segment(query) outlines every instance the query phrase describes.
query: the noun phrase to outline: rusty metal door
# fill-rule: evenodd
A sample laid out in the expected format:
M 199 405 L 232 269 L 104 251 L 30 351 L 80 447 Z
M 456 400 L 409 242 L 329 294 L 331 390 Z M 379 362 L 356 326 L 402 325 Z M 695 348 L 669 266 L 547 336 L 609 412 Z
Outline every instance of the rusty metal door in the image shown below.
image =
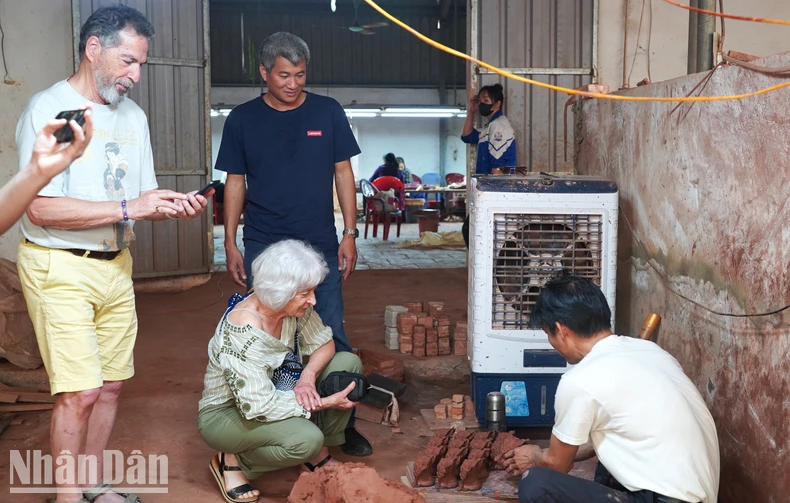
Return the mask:
M 469 50 L 471 55 L 488 63 L 527 78 L 564 87 L 573 88 L 596 81 L 598 50 L 598 18 L 599 0 L 469 0 Z M 516 132 L 518 164 L 527 167 L 532 171 L 573 171 L 572 152 L 565 160 L 564 149 L 563 116 L 567 95 L 501 77 L 489 70 L 470 65 L 468 79 L 469 92 L 476 92 L 483 86 L 499 82 L 504 86 L 504 111 Z M 470 174 L 474 172 L 475 150 L 470 148 L 468 168 Z M 573 131 L 569 131 L 569 141 L 573 139 Z
M 143 66 L 141 80 L 130 93 L 130 97 L 144 110 L 148 118 L 155 168 L 160 188 L 186 192 L 199 189 L 206 184 L 211 172 L 209 29 L 209 13 L 208 0 L 125 0 L 121 2 L 141 11 L 154 26 L 155 35 L 150 44 L 147 63 Z M 204 217 L 190 221 L 168 220 L 159 222 L 139 221 L 134 226 L 136 238 L 131 247 L 134 260 L 134 278 L 144 278 L 207 273 L 213 269 L 213 237 L 212 212 L 210 206 Z M 80 28 L 89 15 L 101 6 L 118 4 L 118 0 L 72 0 L 75 71 L 79 63 L 78 45 Z

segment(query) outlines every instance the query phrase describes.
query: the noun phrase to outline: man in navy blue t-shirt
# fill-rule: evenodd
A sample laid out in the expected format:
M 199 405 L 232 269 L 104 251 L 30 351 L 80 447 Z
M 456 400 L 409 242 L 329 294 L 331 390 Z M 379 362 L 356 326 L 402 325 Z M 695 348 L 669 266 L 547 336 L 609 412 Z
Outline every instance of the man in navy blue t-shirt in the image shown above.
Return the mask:
M 330 271 L 326 279 L 316 290 L 316 311 L 326 325 L 332 329 L 337 351 L 352 351 L 343 327 L 343 306 L 341 282 L 354 271 L 357 259 L 356 240 L 356 188 L 350 158 L 360 153 L 344 110 L 334 99 L 305 92 L 306 72 L 310 57 L 308 45 L 301 38 L 280 31 L 264 40 L 259 53 L 261 76 L 267 84 L 267 93 L 233 109 L 227 118 L 215 168 L 228 173 L 224 192 L 225 244 L 228 270 L 238 284 L 249 288 L 252 282 L 251 263 L 268 245 L 289 238 L 307 241 L 325 255 Z M 353 427 L 352 417 L 343 450 L 351 455 L 366 455 L 372 452 L 370 445 Z M 334 223 L 333 181 L 336 187 L 344 222 L 343 238 L 339 244 Z M 235 241 L 236 233 L 245 198 L 247 205 L 243 230 L 245 250 L 243 259 Z

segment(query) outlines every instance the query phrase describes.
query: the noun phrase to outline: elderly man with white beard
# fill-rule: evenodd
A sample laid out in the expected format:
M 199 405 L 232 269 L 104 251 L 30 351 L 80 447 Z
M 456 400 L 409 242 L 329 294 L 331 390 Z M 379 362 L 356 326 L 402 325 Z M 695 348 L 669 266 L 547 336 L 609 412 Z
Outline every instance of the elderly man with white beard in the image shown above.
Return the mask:
M 83 156 L 41 190 L 21 221 L 24 238 L 19 246 L 18 267 L 23 290 L 56 403 L 52 415 L 50 440 L 53 457 L 88 455 L 99 461 L 88 473 L 73 473 L 58 482 L 56 503 L 95 501 L 101 503 L 140 501 L 136 496 L 120 494 L 102 482 L 102 460 L 115 420 L 122 383 L 134 375 L 133 350 L 138 331 L 132 277 L 132 259 L 128 249 L 135 220 L 192 219 L 200 215 L 208 203 L 204 196 L 157 189 L 146 113 L 125 95 L 139 80 L 154 28 L 139 11 L 121 4 L 96 10 L 81 28 L 79 51 L 80 63 L 76 74 L 33 96 L 18 123 L 16 135 L 20 167 L 24 167 L 31 158 L 37 132 L 60 112 L 79 108 L 87 101 L 92 104 L 93 136 Z M 77 481 L 88 481 L 88 486 L 80 487 Z

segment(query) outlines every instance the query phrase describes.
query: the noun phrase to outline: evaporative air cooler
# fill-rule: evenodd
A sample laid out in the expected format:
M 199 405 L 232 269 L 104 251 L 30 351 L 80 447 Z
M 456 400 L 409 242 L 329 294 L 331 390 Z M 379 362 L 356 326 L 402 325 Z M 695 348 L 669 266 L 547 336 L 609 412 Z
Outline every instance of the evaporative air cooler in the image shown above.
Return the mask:
M 495 175 L 473 177 L 469 187 L 470 221 L 469 274 L 469 354 L 472 372 L 472 389 L 477 417 L 481 424 L 485 421 L 486 394 L 500 390 L 505 396 L 507 425 L 511 427 L 552 425 L 554 417 L 554 397 L 560 377 L 569 367 L 563 357 L 553 350 L 544 331 L 530 328 L 530 314 L 543 285 L 550 279 L 562 274 L 572 274 L 588 278 L 600 286 L 609 303 L 614 320 L 618 202 L 618 190 L 615 183 L 598 177 L 576 176 L 540 175 L 519 177 Z

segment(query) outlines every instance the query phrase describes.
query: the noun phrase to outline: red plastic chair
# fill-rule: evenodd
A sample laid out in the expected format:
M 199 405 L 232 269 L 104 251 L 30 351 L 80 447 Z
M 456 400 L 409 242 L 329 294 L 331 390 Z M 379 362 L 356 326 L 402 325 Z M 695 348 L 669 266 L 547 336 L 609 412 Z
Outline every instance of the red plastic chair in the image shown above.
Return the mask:
M 414 174 L 411 175 L 412 181 L 412 183 L 421 184 L 421 178 L 418 176 Z
M 465 195 L 448 193 L 446 196 L 447 209 L 450 213 L 465 216 L 466 210 L 465 199 Z M 460 183 L 465 182 L 465 175 L 457 173 L 450 173 L 445 176 L 446 185 L 449 185 L 453 183 Z
M 458 173 L 450 173 L 445 176 L 445 180 L 447 185 L 454 183 L 461 183 L 465 181 L 465 175 Z
M 397 224 L 397 237 L 399 237 L 401 227 L 403 212 L 405 208 L 405 188 L 403 183 L 395 177 L 386 176 L 376 179 L 372 183 L 378 191 L 386 191 L 394 189 L 396 198 L 398 201 L 398 210 L 394 212 L 390 212 L 386 211 L 383 203 L 380 199 L 370 198 L 366 199 L 365 239 L 367 239 L 368 233 L 368 228 L 371 220 L 373 224 L 373 238 L 377 237 L 377 229 L 380 218 L 383 224 L 383 241 L 388 239 L 391 220 L 394 216 Z

